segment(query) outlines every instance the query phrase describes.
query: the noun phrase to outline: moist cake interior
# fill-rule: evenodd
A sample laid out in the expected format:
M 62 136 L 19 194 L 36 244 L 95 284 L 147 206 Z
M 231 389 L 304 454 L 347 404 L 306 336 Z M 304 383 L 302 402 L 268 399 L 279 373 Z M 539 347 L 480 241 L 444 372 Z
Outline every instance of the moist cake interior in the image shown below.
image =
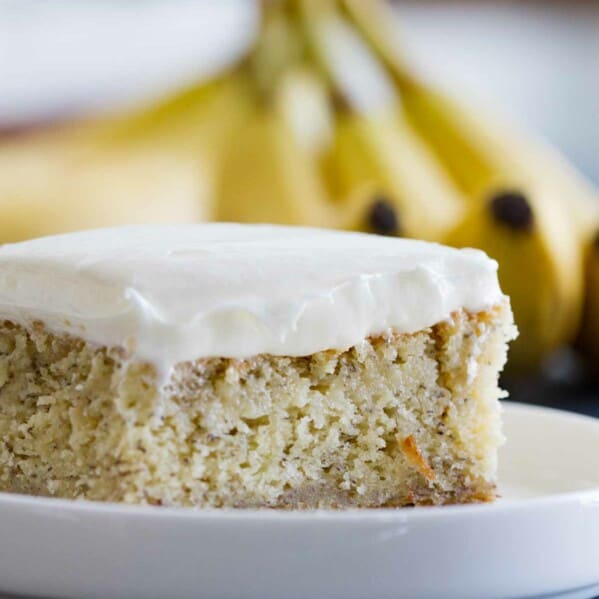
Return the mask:
M 496 450 L 501 441 L 497 375 L 506 358 L 506 341 L 514 334 L 508 305 L 476 314 L 454 313 L 448 321 L 417 333 L 372 337 L 345 351 L 323 351 L 303 358 L 261 355 L 248 359 L 204 359 L 178 364 L 169 383 L 161 390 L 151 364 L 130 363 L 122 350 L 97 349 L 77 338 L 48 334 L 40 324 L 29 329 L 6 322 L 0 329 L 0 489 L 22 493 L 134 503 L 215 507 L 373 507 L 484 501 L 495 497 Z

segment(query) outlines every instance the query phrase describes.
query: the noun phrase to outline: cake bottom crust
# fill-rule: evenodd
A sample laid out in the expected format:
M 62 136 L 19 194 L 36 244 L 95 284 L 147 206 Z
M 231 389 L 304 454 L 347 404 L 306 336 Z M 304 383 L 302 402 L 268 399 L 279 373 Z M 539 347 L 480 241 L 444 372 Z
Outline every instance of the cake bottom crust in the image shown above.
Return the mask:
M 490 501 L 495 495 L 497 449 L 501 442 L 498 374 L 505 362 L 507 342 L 515 336 L 509 304 L 502 304 L 480 313 L 457 312 L 447 321 L 417 333 L 374 336 L 344 351 L 329 350 L 303 357 L 258 356 L 242 360 L 214 358 L 179 364 L 166 386 L 160 388 L 152 365 L 130 361 L 121 349 L 97 348 L 77 338 L 51 334 L 40 325 L 24 327 L 5 321 L 0 327 L 0 491 L 139 504 L 248 508 L 264 507 L 292 509 L 407 506 Z

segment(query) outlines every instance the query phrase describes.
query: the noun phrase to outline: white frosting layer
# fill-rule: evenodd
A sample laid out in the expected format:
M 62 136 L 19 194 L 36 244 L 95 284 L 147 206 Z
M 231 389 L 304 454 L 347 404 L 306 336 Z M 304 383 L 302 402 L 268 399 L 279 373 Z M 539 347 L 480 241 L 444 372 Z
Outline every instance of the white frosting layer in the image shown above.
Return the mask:
M 366 337 L 392 329 L 411 333 L 444 320 L 460 307 L 474 312 L 488 308 L 504 299 L 497 281 L 497 263 L 478 250 L 458 250 L 424 242 L 324 230 L 263 225 L 201 224 L 196 225 L 138 226 L 95 230 L 44 238 L 0 247 L 0 317 L 23 323 L 41 319 L 51 331 L 72 333 L 99 344 L 126 347 L 137 357 L 154 362 L 162 372 L 180 361 L 212 356 L 245 357 L 261 353 L 280 355 L 305 355 L 326 349 L 342 349 L 358 343 Z

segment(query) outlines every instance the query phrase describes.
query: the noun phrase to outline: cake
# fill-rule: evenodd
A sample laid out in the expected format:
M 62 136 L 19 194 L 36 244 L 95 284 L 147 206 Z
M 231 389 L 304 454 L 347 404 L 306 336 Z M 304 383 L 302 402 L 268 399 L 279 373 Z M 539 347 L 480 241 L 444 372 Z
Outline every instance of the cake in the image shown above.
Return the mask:
M 497 282 L 497 264 L 480 251 L 364 234 L 267 225 L 199 224 L 99 229 L 37 239 L 0 247 L 0 491 L 134 504 L 250 508 L 297 508 L 391 507 L 488 501 L 495 497 L 497 450 L 502 441 L 498 375 L 506 359 L 507 342 L 516 336 L 510 307 Z

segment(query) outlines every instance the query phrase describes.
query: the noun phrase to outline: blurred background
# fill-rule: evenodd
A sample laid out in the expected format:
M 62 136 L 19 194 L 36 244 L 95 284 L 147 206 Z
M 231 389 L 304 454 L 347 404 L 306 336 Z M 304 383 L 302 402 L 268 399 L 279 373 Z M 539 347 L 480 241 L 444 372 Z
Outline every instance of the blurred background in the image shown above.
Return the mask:
M 515 344 L 506 381 L 513 398 L 599 415 L 599 342 L 599 198 L 599 2 L 485 1 L 241 0 L 53 0 L 0 0 L 0 243 L 84 228 L 131 223 L 226 220 L 322 226 L 409 237 L 482 248 L 499 261 L 502 287 L 511 295 L 521 336 Z

